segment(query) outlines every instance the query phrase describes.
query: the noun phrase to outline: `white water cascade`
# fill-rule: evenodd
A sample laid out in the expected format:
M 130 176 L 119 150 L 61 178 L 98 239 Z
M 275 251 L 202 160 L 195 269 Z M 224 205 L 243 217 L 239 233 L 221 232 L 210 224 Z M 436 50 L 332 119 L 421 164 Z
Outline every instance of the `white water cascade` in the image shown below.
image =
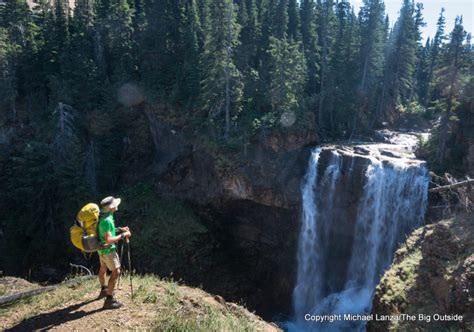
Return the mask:
M 293 294 L 294 320 L 285 325 L 289 331 L 365 331 L 365 323 L 360 321 L 348 321 L 336 318 L 334 322 L 319 323 L 305 319 L 306 314 L 319 315 L 369 314 L 375 287 L 384 271 L 388 268 L 398 245 L 415 227 L 422 225 L 426 208 L 429 177 L 425 163 L 415 159 L 414 156 L 395 156 L 390 153 L 383 153 L 388 145 L 363 146 L 366 156 L 344 153 L 344 157 L 336 148 L 317 148 L 312 152 L 307 172 L 302 189 L 303 208 L 297 255 L 298 265 L 296 284 Z M 357 185 L 352 182 L 355 158 L 359 158 L 358 163 L 366 166 L 359 169 L 363 183 L 359 187 L 359 194 L 355 195 Z M 347 212 L 350 199 L 355 199 L 353 214 Z M 324 152 L 326 162 L 323 166 L 321 157 Z

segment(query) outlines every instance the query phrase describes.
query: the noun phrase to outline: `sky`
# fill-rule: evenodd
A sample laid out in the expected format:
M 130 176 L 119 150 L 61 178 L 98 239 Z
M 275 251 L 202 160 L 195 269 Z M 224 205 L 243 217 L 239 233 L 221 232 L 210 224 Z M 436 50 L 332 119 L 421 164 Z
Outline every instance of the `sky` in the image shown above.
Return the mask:
M 472 33 L 474 32 L 474 0 L 415 0 L 415 2 L 422 2 L 424 7 L 423 14 L 424 20 L 428 26 L 422 28 L 422 32 L 424 40 L 428 37 L 434 37 L 436 30 L 436 25 L 441 8 L 445 7 L 446 28 L 445 30 L 448 35 L 451 32 L 454 26 L 454 21 L 457 15 L 463 15 L 463 25 L 466 31 Z M 391 27 L 393 25 L 398 17 L 398 13 L 404 0 L 385 0 L 386 12 L 389 16 Z M 359 9 L 362 4 L 362 0 L 349 0 L 355 8 L 356 15 L 359 11 Z

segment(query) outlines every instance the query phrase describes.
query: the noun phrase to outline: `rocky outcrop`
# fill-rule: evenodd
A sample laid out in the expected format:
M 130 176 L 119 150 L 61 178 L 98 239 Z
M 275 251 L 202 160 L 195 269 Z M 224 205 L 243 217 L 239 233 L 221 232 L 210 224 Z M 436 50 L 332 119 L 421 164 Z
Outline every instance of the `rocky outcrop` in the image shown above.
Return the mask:
M 291 294 L 293 289 L 297 238 L 299 229 L 300 191 L 300 184 L 305 172 L 310 151 L 309 145 L 314 144 L 315 136 L 291 137 L 287 143 L 282 137 L 265 139 L 254 143 L 247 150 L 234 153 L 227 153 L 212 151 L 208 147 L 188 141 L 188 148 L 182 148 L 183 152 L 170 161 L 156 161 L 154 168 L 154 179 L 156 187 L 160 194 L 186 200 L 202 218 L 206 225 L 220 241 L 233 266 L 229 268 L 234 277 L 242 278 L 245 285 L 238 294 L 228 294 L 244 300 L 249 307 L 268 317 L 276 312 L 284 312 L 291 308 Z M 170 156 L 173 152 L 167 152 L 164 146 L 160 145 L 159 150 L 162 154 Z
M 224 295 L 233 300 L 244 300 L 249 307 L 267 316 L 277 312 L 285 312 L 291 308 L 291 295 L 294 284 L 297 239 L 299 228 L 300 194 L 300 183 L 305 173 L 311 148 L 318 140 L 315 134 L 296 132 L 262 135 L 237 150 L 230 151 L 202 141 L 193 133 L 187 132 L 182 125 L 173 126 L 162 120 L 157 112 L 148 109 L 140 114 L 147 126 L 130 133 L 129 151 L 136 153 L 135 141 L 140 138 L 153 143 L 151 158 L 144 154 L 137 156 L 130 155 L 127 168 L 123 173 L 123 182 L 132 184 L 138 182 L 152 182 L 158 195 L 185 201 L 189 204 L 220 243 L 218 256 L 225 252 L 226 259 L 215 259 L 226 266 L 214 266 L 210 274 L 220 274 L 219 278 L 211 276 L 202 276 L 204 286 L 211 291 Z M 148 138 L 143 138 L 143 128 L 149 132 Z M 214 280 L 210 286 L 208 280 Z
M 384 275 L 377 287 L 373 304 L 373 313 L 380 315 L 397 315 L 401 313 L 417 316 L 415 320 L 389 321 L 375 321 L 370 323 L 368 331 L 395 330 L 469 330 L 474 328 L 474 215 L 470 214 L 428 225 L 417 230 L 408 238 L 406 242 L 396 253 L 394 261 L 390 269 Z M 418 318 L 421 313 L 432 320 L 422 320 Z M 455 315 L 462 316 L 462 321 L 454 320 Z
M 317 136 L 310 132 L 293 131 L 261 135 L 242 147 L 230 151 L 202 141 L 193 133 L 187 132 L 182 125 L 174 127 L 162 121 L 156 113 L 148 109 L 144 113 L 154 151 L 151 162 L 141 166 L 130 164 L 130 170 L 125 172 L 125 182 L 152 181 L 160 195 L 187 201 L 221 244 L 220 250 L 228 255 L 229 264 L 226 268 L 217 266 L 213 269 L 224 273 L 221 279 L 239 279 L 241 286 L 238 291 L 230 290 L 231 294 L 222 293 L 221 286 L 218 293 L 230 296 L 232 300 L 243 299 L 249 307 L 268 317 L 276 312 L 289 313 L 296 274 L 296 250 L 300 225 L 301 203 L 301 184 L 307 169 L 311 150 L 319 141 Z M 378 158 L 384 162 L 415 158 L 401 143 L 398 149 L 387 143 L 378 145 L 326 146 L 321 153 L 320 165 L 322 172 L 330 163 L 334 151 L 341 155 L 341 176 L 334 200 L 333 208 L 340 212 L 340 224 L 334 226 L 330 235 L 340 245 L 333 250 L 333 256 L 347 261 L 354 234 L 354 219 L 361 190 L 365 182 L 365 171 L 372 158 Z M 343 263 L 333 265 L 333 272 L 343 274 Z M 412 163 L 420 163 L 413 159 Z M 137 168 L 144 171 L 136 172 Z

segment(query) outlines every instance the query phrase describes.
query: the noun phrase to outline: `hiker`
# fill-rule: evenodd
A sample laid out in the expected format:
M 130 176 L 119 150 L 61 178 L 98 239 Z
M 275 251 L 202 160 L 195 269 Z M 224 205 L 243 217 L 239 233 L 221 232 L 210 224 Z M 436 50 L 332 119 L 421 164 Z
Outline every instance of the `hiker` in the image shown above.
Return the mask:
M 98 229 L 99 240 L 103 246 L 107 246 L 98 251 L 100 262 L 100 269 L 98 275 L 101 286 L 100 299 L 105 297 L 104 306 L 105 309 L 116 309 L 121 307 L 122 303 L 118 302 L 114 297 L 113 294 L 116 283 L 120 273 L 120 260 L 116 250 L 115 243 L 123 239 L 131 237 L 131 233 L 128 227 L 119 228 L 115 228 L 113 213 L 117 211 L 118 207 L 121 202 L 121 198 L 115 198 L 110 196 L 105 198 L 101 202 L 101 211 Z M 107 269 L 111 271 L 111 275 L 107 286 L 105 280 Z

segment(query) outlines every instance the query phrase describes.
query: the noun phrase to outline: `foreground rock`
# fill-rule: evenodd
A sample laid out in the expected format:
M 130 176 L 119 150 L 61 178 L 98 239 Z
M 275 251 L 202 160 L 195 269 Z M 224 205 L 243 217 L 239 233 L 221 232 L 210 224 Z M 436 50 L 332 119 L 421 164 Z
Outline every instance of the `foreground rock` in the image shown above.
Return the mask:
M 435 331 L 450 330 L 473 330 L 474 324 L 474 214 L 464 216 L 428 225 L 417 230 L 408 238 L 405 244 L 396 253 L 394 261 L 390 269 L 385 274 L 377 287 L 373 304 L 373 313 L 380 315 L 392 315 L 407 314 L 416 316 L 415 321 L 374 321 L 369 324 L 369 331 L 402 330 L 406 331 L 425 330 Z M 419 314 L 431 317 L 431 321 L 419 319 Z M 462 321 L 455 321 L 455 315 L 463 315 Z
M 97 280 L 88 280 L 70 287 L 61 287 L 51 292 L 31 297 L 29 300 L 22 300 L 6 306 L 0 307 L 0 330 L 14 331 L 49 330 L 69 331 L 76 330 L 127 330 L 134 329 L 181 331 L 229 331 L 234 330 L 278 332 L 279 328 L 264 321 L 259 317 L 249 312 L 244 308 L 233 303 L 229 303 L 219 296 L 213 296 L 198 289 L 179 285 L 173 282 L 160 280 L 152 276 L 146 276 L 142 277 L 134 276 L 134 299 L 130 300 L 130 289 L 128 284 L 118 291 L 116 295 L 126 306 L 117 310 L 102 310 L 103 300 L 95 300 L 98 294 Z M 18 285 L 25 284 L 25 288 L 30 288 L 31 284 L 24 283 L 20 280 L 15 283 L 15 291 L 21 291 Z

